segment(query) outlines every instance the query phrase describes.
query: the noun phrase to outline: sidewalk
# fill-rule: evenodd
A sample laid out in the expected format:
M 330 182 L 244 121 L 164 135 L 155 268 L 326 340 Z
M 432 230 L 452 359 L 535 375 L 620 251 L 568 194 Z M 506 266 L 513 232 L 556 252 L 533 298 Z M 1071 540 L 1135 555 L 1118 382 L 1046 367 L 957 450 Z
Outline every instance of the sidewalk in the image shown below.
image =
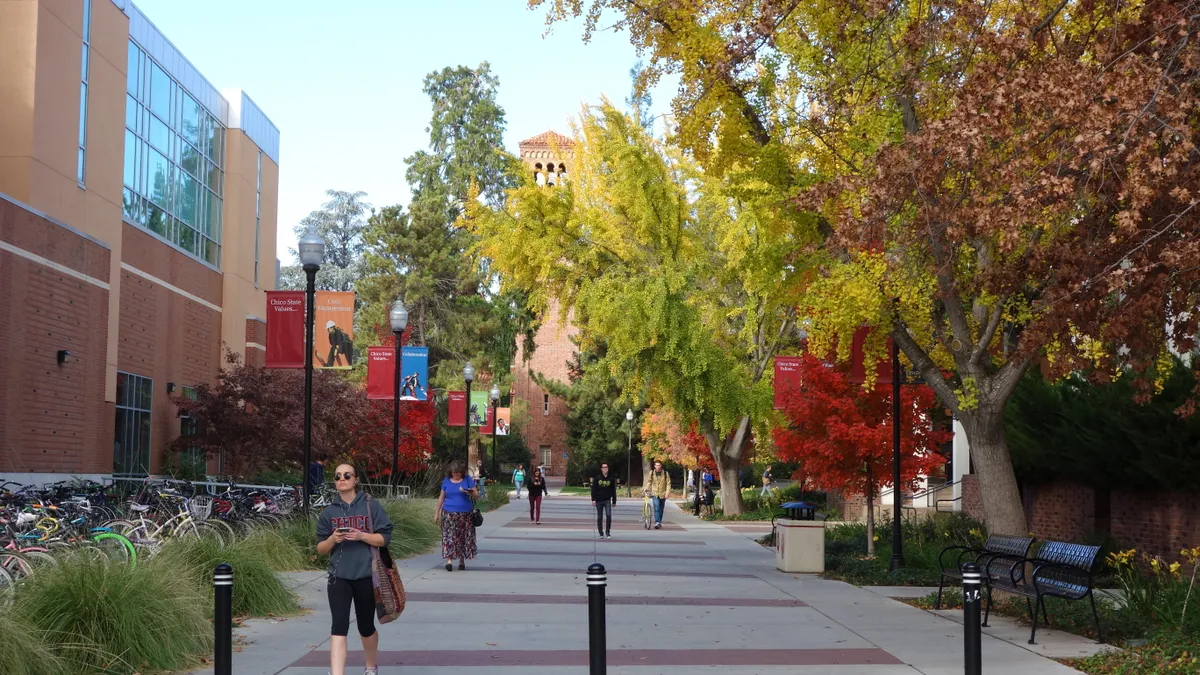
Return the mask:
M 613 540 L 594 539 L 594 511 L 584 498 L 552 497 L 544 501 L 541 526 L 529 523 L 526 499 L 489 514 L 479 532 L 480 556 L 463 571 L 446 572 L 436 553 L 404 561 L 401 566 L 410 599 L 400 620 L 381 628 L 381 675 L 447 675 L 467 669 L 494 675 L 586 675 L 588 639 L 585 570 L 594 560 L 605 564 L 609 572 L 607 619 L 608 672 L 614 675 L 674 674 L 689 666 L 734 675 L 962 675 L 962 628 L 956 622 L 909 606 L 872 591 L 813 576 L 784 574 L 774 570 L 774 553 L 724 526 L 696 521 L 670 504 L 663 530 L 644 531 L 639 523 L 640 500 L 620 500 L 614 510 Z M 233 658 L 237 675 L 324 675 L 328 669 L 328 621 L 324 574 L 311 572 L 288 575 L 306 605 L 316 611 L 283 620 L 257 620 L 239 630 L 245 645 Z M 984 636 L 984 668 L 987 675 L 1066 675 L 1075 671 L 1002 639 Z M 361 673 L 362 652 L 351 651 L 349 673 Z M 358 649 L 357 633 L 351 628 L 351 649 Z M 1046 641 L 1062 635 L 1046 630 Z

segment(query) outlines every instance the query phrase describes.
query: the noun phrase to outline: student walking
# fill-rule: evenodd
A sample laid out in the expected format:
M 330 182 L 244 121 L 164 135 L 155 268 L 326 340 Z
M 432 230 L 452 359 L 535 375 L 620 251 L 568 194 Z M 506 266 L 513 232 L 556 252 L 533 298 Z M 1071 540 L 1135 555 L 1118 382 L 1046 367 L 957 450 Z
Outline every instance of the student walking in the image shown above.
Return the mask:
M 445 570 L 453 571 L 453 560 L 458 559 L 458 570 L 465 570 L 465 559 L 475 559 L 478 553 L 475 528 L 472 522 L 473 499 L 479 495 L 473 478 L 467 475 L 465 463 L 461 460 L 454 460 L 449 464 L 435 509 L 434 523 L 440 523 L 442 538 L 442 556 L 446 561 Z
M 528 486 L 528 498 L 530 506 L 530 518 L 532 522 L 540 525 L 540 509 L 543 497 L 548 494 L 548 489 L 543 476 L 538 472 L 534 472 Z
M 525 479 L 525 471 L 522 464 L 518 464 L 517 468 L 513 474 L 513 482 L 516 488 L 516 498 L 521 499 L 521 493 Z
M 765 467 L 762 476 L 762 489 L 760 492 L 760 496 L 765 497 L 770 495 L 770 491 L 773 484 L 773 476 L 771 471 L 772 467 L 769 465 Z
M 591 484 L 591 498 L 593 507 L 597 509 L 597 526 L 600 538 L 611 538 L 612 508 L 616 501 L 616 481 L 609 473 L 609 463 L 602 463 L 600 475 L 593 476 Z
M 473 474 L 474 477 L 479 490 L 480 499 L 486 499 L 486 483 L 488 476 L 483 460 L 478 460 L 476 468 Z
M 317 554 L 329 556 L 328 599 L 332 619 L 330 653 L 332 675 L 344 675 L 348 649 L 349 616 L 352 604 L 355 612 L 357 628 L 361 638 L 366 666 L 364 675 L 376 675 L 379 637 L 374 624 L 376 610 L 371 565 L 371 549 L 389 546 L 393 526 L 381 504 L 357 490 L 358 480 L 354 468 L 348 464 L 339 464 L 334 474 L 338 497 L 321 512 L 317 524 Z
M 671 484 L 669 475 L 663 468 L 663 462 L 656 460 L 653 466 L 653 470 L 647 475 L 643 491 L 650 496 L 652 501 L 654 521 L 654 528 L 660 530 L 666 502 L 669 497 Z

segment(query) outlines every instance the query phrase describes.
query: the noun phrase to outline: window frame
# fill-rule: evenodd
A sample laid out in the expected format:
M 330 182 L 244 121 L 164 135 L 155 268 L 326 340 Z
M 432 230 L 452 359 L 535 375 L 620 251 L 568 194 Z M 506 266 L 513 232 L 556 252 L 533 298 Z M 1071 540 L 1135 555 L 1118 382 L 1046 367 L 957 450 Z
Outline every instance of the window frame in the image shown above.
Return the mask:
M 115 408 L 113 459 L 113 475 L 118 476 L 149 476 L 151 467 L 151 439 L 153 432 L 153 378 L 122 371 L 117 371 L 117 394 Z M 144 471 L 135 471 L 130 468 L 144 469 Z

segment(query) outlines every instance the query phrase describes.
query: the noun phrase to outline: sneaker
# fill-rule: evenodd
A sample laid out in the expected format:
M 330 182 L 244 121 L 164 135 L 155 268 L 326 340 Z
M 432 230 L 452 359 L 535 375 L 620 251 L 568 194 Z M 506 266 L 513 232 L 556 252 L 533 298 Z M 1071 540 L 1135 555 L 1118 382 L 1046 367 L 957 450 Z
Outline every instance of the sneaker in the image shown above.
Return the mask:
M 613 538 L 612 537 L 611 533 L 606 533 L 605 537 L 609 539 Z
M 364 671 L 364 675 L 378 675 L 378 667 L 366 668 L 365 666 Z
M 654 528 L 655 529 L 661 529 L 661 523 L 655 523 Z

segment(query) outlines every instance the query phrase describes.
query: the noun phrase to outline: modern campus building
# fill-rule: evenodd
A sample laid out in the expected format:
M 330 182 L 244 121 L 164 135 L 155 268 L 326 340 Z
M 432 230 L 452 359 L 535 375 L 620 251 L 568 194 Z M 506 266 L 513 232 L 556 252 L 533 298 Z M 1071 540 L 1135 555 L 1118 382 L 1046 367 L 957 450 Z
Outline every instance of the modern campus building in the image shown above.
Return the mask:
M 8 0 L 0 3 L 0 289 L 0 341 L 6 352 L 0 366 L 0 478 L 37 480 L 49 475 L 157 474 L 168 460 L 166 446 L 189 427 L 170 400 L 197 383 L 216 381 L 225 348 L 261 364 L 265 338 L 265 291 L 275 288 L 279 131 L 241 90 L 217 90 L 129 0 Z

